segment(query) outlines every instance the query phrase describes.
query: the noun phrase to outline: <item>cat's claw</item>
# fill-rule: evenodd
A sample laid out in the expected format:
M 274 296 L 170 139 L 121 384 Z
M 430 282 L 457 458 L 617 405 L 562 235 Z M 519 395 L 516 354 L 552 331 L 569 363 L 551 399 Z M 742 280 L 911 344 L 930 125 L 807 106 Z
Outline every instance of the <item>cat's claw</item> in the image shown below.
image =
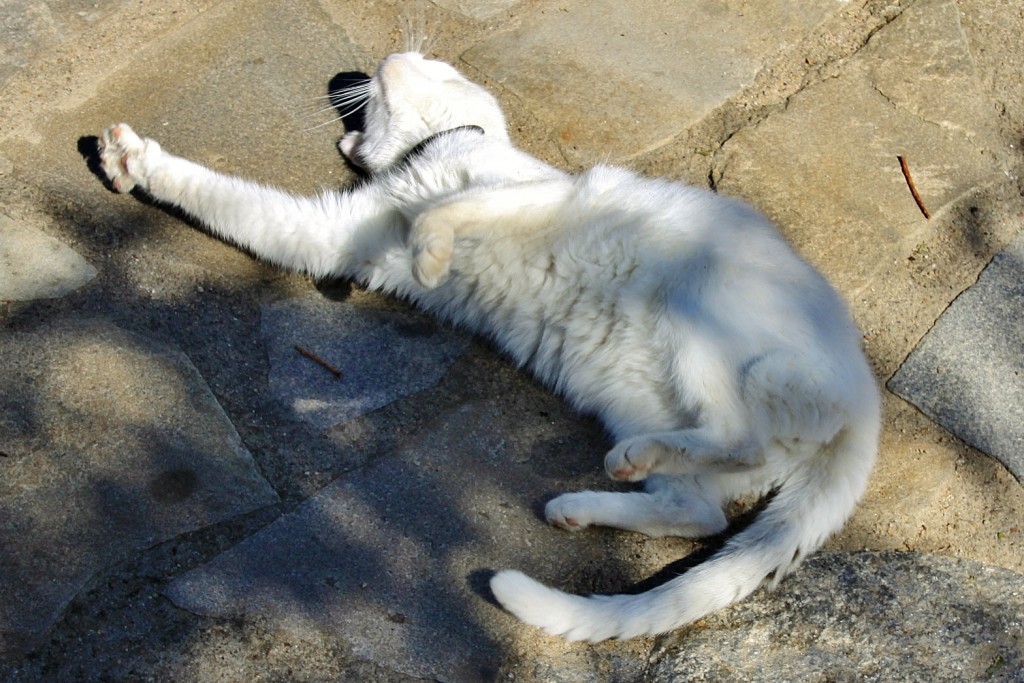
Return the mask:
M 117 192 L 127 193 L 138 187 L 145 190 L 147 185 L 142 166 L 143 157 L 159 155 L 160 147 L 155 141 L 139 137 L 127 124 L 122 123 L 108 127 L 101 135 L 99 141 L 99 151 L 101 166 L 112 186 Z

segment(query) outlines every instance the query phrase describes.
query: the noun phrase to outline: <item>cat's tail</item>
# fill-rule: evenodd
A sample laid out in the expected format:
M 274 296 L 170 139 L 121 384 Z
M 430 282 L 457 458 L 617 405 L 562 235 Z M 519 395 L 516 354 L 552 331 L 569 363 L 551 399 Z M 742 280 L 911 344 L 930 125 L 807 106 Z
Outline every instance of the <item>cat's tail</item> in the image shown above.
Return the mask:
M 844 524 L 866 486 L 877 451 L 877 418 L 865 419 L 862 429 L 848 427 L 801 469 L 788 479 L 753 523 L 736 535 L 707 561 L 656 588 L 638 595 L 578 596 L 550 588 L 517 571 L 503 570 L 491 579 L 492 592 L 501 604 L 523 621 L 570 640 L 599 641 L 610 638 L 624 638 L 668 632 L 741 600 L 766 582 L 773 586 Z

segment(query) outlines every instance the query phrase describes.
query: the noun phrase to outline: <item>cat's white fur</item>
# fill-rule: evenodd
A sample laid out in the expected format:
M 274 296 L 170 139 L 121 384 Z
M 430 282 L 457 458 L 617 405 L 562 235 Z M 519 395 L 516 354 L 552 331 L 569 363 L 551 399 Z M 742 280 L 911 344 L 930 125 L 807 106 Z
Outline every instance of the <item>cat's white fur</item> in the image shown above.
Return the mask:
M 102 166 L 117 190 L 142 189 L 157 200 L 182 208 L 218 235 L 279 266 L 320 276 L 342 276 L 403 298 L 493 340 L 514 359 L 581 410 L 599 416 L 616 442 L 605 458 L 606 471 L 615 479 L 644 482 L 642 492 L 570 492 L 548 502 L 547 521 L 569 531 L 602 524 L 652 535 L 709 536 L 727 528 L 723 505 L 739 496 L 776 492 L 756 519 L 706 562 L 642 595 L 575 596 L 545 586 L 516 571 L 500 571 L 490 583 L 497 600 L 520 619 L 563 637 L 593 641 L 666 632 L 744 598 L 765 581 L 774 584 L 843 525 L 864 490 L 876 455 L 880 418 L 878 391 L 844 304 L 820 274 L 794 253 L 767 220 L 746 205 L 709 192 L 603 165 L 573 177 L 512 147 L 495 98 L 447 65 L 406 52 L 381 63 L 370 85 L 365 130 L 345 135 L 342 152 L 372 172 L 370 180 L 352 189 L 305 199 L 224 175 L 165 152 L 121 123 L 106 130 L 101 139 Z

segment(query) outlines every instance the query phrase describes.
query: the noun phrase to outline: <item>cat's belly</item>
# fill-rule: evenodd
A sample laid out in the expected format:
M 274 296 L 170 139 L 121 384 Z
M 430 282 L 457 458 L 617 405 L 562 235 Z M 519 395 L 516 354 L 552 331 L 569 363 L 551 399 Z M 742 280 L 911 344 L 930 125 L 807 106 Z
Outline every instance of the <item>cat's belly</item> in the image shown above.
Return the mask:
M 616 439 L 647 432 L 679 429 L 692 423 L 690 414 L 681 404 L 668 378 L 670 365 L 654 341 L 656 332 L 649 315 L 628 315 L 621 310 L 621 302 L 605 306 L 583 301 L 582 297 L 559 314 L 550 312 L 537 327 L 534 344 L 524 364 L 539 378 L 568 399 L 578 410 L 598 416 Z
M 504 241 L 497 248 L 494 241 L 458 245 L 451 290 L 458 302 L 448 301 L 452 315 L 491 337 L 522 366 L 580 410 L 598 416 L 616 439 L 651 431 L 665 431 L 692 426 L 693 411 L 682 405 L 672 378 L 671 345 L 658 342 L 658 321 L 665 304 L 657 286 L 639 280 L 635 254 L 625 244 L 616 249 L 588 247 L 587 243 L 602 237 L 585 233 L 578 239 L 567 233 Z

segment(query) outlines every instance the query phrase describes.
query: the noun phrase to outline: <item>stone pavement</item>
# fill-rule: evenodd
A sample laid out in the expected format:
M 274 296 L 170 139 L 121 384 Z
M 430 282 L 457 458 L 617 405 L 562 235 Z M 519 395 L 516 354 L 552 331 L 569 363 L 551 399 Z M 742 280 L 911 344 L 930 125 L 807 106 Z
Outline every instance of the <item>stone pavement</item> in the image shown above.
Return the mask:
M 674 1 L 437 0 L 433 3 L 243 0 L 7 1 L 0 10 L 0 510 L 0 680 L 377 681 L 1022 680 L 1024 668 L 1024 436 L 1021 431 L 1024 361 L 1023 237 L 1024 11 L 1016 0 Z M 106 191 L 90 165 L 98 131 L 121 119 L 185 157 L 302 193 L 353 182 L 333 145 L 344 130 L 322 98 L 334 74 L 361 69 L 425 36 L 432 52 L 492 89 L 507 111 L 514 140 L 536 155 L 572 171 L 606 160 L 744 197 L 771 216 L 790 240 L 831 278 L 850 302 L 885 394 L 885 431 L 872 486 L 848 527 L 779 588 L 664 637 L 592 645 L 564 644 L 523 627 L 495 606 L 485 587 L 491 571 L 510 566 L 576 592 L 605 592 L 658 582 L 688 566 L 700 545 L 601 530 L 570 536 L 540 522 L 541 505 L 557 491 L 611 485 L 600 472 L 605 440 L 599 428 L 519 373 L 485 344 L 344 282 L 315 282 L 264 266 L 154 206 Z M 341 378 L 297 352 L 298 345 L 340 369 Z M 922 204 L 916 203 L 897 157 L 903 157 Z

